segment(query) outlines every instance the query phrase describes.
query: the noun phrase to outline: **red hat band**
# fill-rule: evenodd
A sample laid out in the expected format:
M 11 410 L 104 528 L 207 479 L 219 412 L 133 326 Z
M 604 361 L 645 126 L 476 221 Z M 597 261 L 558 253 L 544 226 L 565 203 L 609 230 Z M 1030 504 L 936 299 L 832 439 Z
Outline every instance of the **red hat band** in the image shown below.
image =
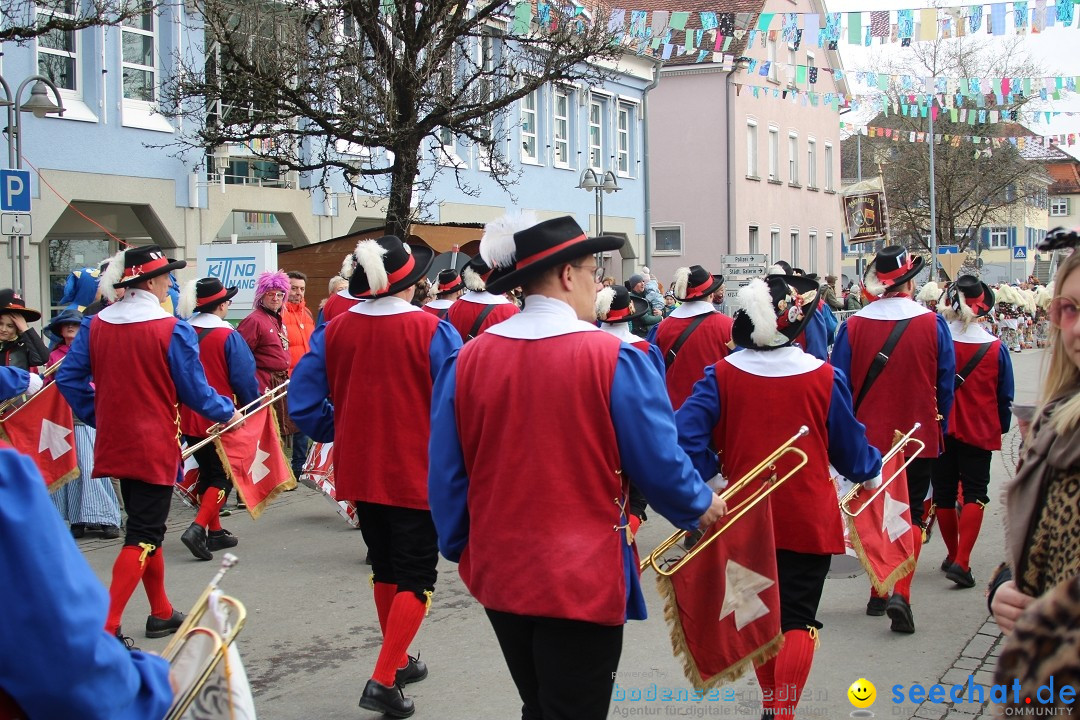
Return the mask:
M 198 297 L 197 306 L 203 306 L 225 297 L 229 293 L 227 289 L 223 287 L 221 290 L 207 297 L 199 298 Z
M 163 257 L 142 264 L 124 268 L 123 277 L 128 279 L 139 276 L 163 267 L 168 264 L 169 260 Z
M 629 305 L 627 308 L 613 309 L 608 312 L 606 319 L 607 323 L 625 318 L 631 314 L 631 309 Z
M 688 289 L 686 295 L 688 299 L 702 295 L 714 282 L 714 279 L 710 274 L 705 281 Z
M 909 254 L 905 253 L 904 258 L 904 262 L 898 269 L 887 271 L 877 270 L 877 277 L 887 285 L 893 284 L 894 280 L 902 276 L 913 268 L 914 262 L 912 258 Z

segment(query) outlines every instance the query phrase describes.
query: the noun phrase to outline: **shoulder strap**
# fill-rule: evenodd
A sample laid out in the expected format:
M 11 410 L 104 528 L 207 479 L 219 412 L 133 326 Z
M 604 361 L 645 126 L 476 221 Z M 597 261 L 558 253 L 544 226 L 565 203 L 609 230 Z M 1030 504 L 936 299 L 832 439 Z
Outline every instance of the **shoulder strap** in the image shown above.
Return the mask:
M 488 304 L 485 307 L 477 317 L 468 334 L 465 340 L 469 340 L 474 339 L 479 332 L 486 318 L 494 309 L 496 305 Z
M 197 336 L 200 343 L 214 328 L 204 328 L 196 328 Z
M 853 412 L 856 414 L 871 387 L 883 371 L 892 353 L 906 328 L 913 318 L 906 318 L 897 322 L 894 326 L 881 349 L 874 357 L 853 407 Z
M 450 307 L 451 306 L 447 306 L 447 307 L 437 310 L 436 314 L 439 319 L 445 319 L 449 311 Z
M 679 351 L 693 332 L 711 315 L 716 311 L 710 311 L 696 316 L 688 325 L 665 355 L 665 367 L 670 368 L 674 362 Z
M 967 377 L 972 373 L 989 350 L 993 344 L 993 342 L 981 344 L 979 348 L 975 354 L 968 362 L 956 375 L 954 383 L 954 390 L 960 388 L 965 382 Z

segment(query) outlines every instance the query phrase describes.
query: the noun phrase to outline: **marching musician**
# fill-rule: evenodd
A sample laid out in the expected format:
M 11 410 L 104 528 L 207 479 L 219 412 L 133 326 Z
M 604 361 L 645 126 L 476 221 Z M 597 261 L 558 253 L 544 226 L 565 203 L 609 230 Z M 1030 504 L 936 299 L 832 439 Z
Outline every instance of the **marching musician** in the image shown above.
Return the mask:
M 677 444 L 674 420 L 657 367 L 640 351 L 595 327 L 596 253 L 621 248 L 624 239 L 609 236 L 590 238 L 568 215 L 532 225 L 527 218 L 505 219 L 486 227 L 479 252 L 494 271 L 487 288 L 497 294 L 522 285 L 526 296 L 524 311 L 490 328 L 451 357 L 439 373 L 432 400 L 430 498 L 442 555 L 456 563 L 467 587 L 485 609 L 523 703 L 523 719 L 592 720 L 607 716 L 626 620 L 645 617 L 636 551 L 629 533 L 627 476 L 632 476 L 655 510 L 685 529 L 712 522 L 724 512 L 724 502 L 707 487 Z M 543 531 L 522 534 L 542 517 Z
M 829 355 L 828 350 L 830 333 L 824 310 L 825 299 L 821 298 L 819 305 L 819 312 L 813 314 L 807 326 L 794 343 L 800 347 L 809 354 L 825 362 L 829 362 Z M 784 274 L 788 276 L 807 276 L 801 269 L 792 267 L 787 261 L 780 260 L 768 269 L 770 274 Z
M 665 370 L 662 356 L 658 347 L 632 333 L 629 328 L 632 322 L 646 315 L 651 309 L 649 302 L 643 298 L 632 294 L 625 286 L 613 285 L 602 289 L 597 293 L 595 302 L 596 314 L 600 329 L 645 352 L 655 363 L 660 373 L 664 374 Z
M 651 333 L 650 341 L 657 345 L 665 362 L 668 393 L 673 408 L 677 410 L 690 395 L 696 382 L 701 379 L 705 368 L 721 359 L 731 351 L 732 318 L 716 311 L 709 299 L 722 287 L 725 278 L 710 273 L 700 265 L 676 269 L 673 292 L 676 299 L 682 304 L 659 323 Z
M 246 406 L 258 399 L 259 393 L 255 377 L 256 369 L 254 357 L 243 337 L 224 319 L 239 287 L 226 288 L 218 278 L 209 277 L 187 283 L 180 301 L 180 315 L 188 318 L 198 337 L 199 357 L 209 383 L 221 396 L 236 397 L 238 406 Z M 199 466 L 198 480 L 193 492 L 199 500 L 199 508 L 195 519 L 182 535 L 180 539 L 197 559 L 213 560 L 213 551 L 226 549 L 238 545 L 238 539 L 220 525 L 220 513 L 233 487 L 213 443 L 208 443 L 192 453 Z M 185 405 L 181 407 L 181 432 L 186 438 L 189 446 L 204 440 L 212 423 Z
M 875 299 L 840 325 L 832 353 L 832 363 L 847 378 L 853 398 L 856 417 L 866 425 L 867 436 L 874 447 L 887 452 L 897 430 L 903 431 L 921 423 L 913 437 L 925 444 L 924 456 L 914 458 L 906 468 L 915 562 L 921 550 L 923 501 L 929 491 L 933 465 L 941 450 L 942 438 L 953 401 L 953 387 L 956 368 L 952 338 L 945 320 L 915 301 L 915 278 L 927 263 L 922 256 L 913 257 L 901 246 L 885 246 L 868 266 L 864 279 L 865 292 Z M 875 616 L 889 614 L 892 631 L 912 634 L 915 630 L 910 593 L 914 570 L 897 582 L 891 599 L 872 591 L 865 613 Z
M 703 477 L 712 477 L 719 468 L 711 445 L 719 451 L 722 476 L 740 479 L 805 424 L 810 434 L 798 445 L 809 457 L 809 464 L 777 488 L 770 499 L 775 540 L 783 645 L 778 655 L 755 669 L 765 702 L 763 719 L 778 715 L 792 718 L 811 666 L 821 626 L 816 615 L 832 555 L 845 553 L 843 525 L 829 468 L 830 463 L 853 482 L 880 481 L 881 453 L 867 442 L 864 426 L 854 416 L 844 373 L 793 345 L 818 308 L 817 281 L 805 277 L 773 274 L 754 280 L 738 293 L 742 308 L 736 312 L 732 331 L 735 343 L 743 349 L 706 368 L 693 393 L 676 414 L 680 442 Z M 763 422 L 747 422 L 747 409 L 764 407 L 783 408 Z M 802 296 L 815 293 L 808 302 Z
M 942 566 L 947 578 L 962 588 L 974 588 L 975 582 L 971 572 L 970 556 L 982 525 L 985 508 L 989 502 L 988 489 L 992 451 L 1001 449 L 1001 436 L 1009 430 L 1014 389 L 1013 371 L 1008 348 L 981 325 L 980 320 L 990 314 L 995 302 L 995 295 L 988 285 L 971 275 L 962 275 L 947 289 L 942 305 L 954 346 L 956 361 L 955 399 L 944 440 L 944 451 L 935 463 L 932 480 L 936 516 L 948 554 Z M 957 511 L 957 490 L 961 484 L 963 489 L 962 512 Z
M 425 276 L 435 254 L 426 246 L 409 246 L 393 235 L 359 241 L 353 254 L 356 267 L 345 268 L 351 295 L 366 299 L 317 329 L 311 339 L 311 350 L 295 368 L 289 396 L 289 412 L 304 432 L 318 442 L 332 442 L 337 500 L 356 500 L 356 513 L 371 560 L 374 600 L 384 640 L 373 672 L 362 693 L 360 707 L 399 717 L 410 717 L 416 708 L 401 686 L 422 680 L 428 675 L 427 665 L 406 653 L 429 607 L 435 584 L 438 551 L 427 492 L 429 419 L 432 386 L 437 370 L 462 342 L 452 326 L 410 303 L 416 282 Z
M 120 477 L 121 494 L 128 516 L 124 544 L 113 567 L 109 609 L 105 629 L 126 643 L 120 628 L 123 611 L 138 582 L 142 581 L 152 610 L 146 622 L 146 637 L 156 638 L 176 632 L 186 616 L 175 610 L 166 593 L 164 556 L 161 551 L 172 494 L 181 464 L 177 422 L 180 402 L 216 422 L 241 421 L 231 400 L 216 393 L 208 383 L 198 357 L 198 341 L 193 329 L 160 307 L 170 287 L 169 271 L 185 267 L 187 262 L 169 260 L 157 245 L 128 248 L 112 258 L 99 283 L 110 298 L 119 287 L 127 289 L 123 298 L 83 321 L 69 353 L 57 372 L 57 386 L 79 419 L 98 429 L 94 457 L 94 477 Z
M 464 290 L 464 284 L 458 272 L 452 268 L 438 272 L 435 288 L 436 294 L 435 299 L 423 305 L 423 309 L 441 319 L 446 318 L 451 307 L 457 299 L 461 297 Z
M 467 342 L 485 331 L 492 326 L 505 320 L 519 312 L 518 307 L 501 294 L 494 294 L 487 291 L 486 283 L 493 271 L 478 253 L 463 269 L 462 277 L 467 290 L 451 308 L 446 318 L 457 330 L 463 342 Z

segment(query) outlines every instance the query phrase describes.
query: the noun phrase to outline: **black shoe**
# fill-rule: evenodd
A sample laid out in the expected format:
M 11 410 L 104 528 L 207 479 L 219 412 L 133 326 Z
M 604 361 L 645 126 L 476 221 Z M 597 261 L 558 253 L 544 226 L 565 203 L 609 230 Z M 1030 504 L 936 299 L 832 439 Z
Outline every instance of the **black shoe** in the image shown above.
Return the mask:
M 238 539 L 225 529 L 217 531 L 210 531 L 207 538 L 206 545 L 207 549 L 211 551 L 217 551 L 234 547 L 238 544 Z
M 901 633 L 910 634 L 915 632 L 915 628 L 912 611 L 908 602 L 901 596 L 894 593 L 887 603 L 886 612 L 892 621 L 891 626 L 892 631 Z
M 146 623 L 145 633 L 147 638 L 158 638 L 173 634 L 180 628 L 186 618 L 185 614 L 174 609 L 171 616 L 167 619 L 162 619 L 152 616 L 148 616 Z
M 869 616 L 884 616 L 886 611 L 887 598 L 872 596 L 868 602 L 866 608 L 866 614 Z
M 396 673 L 395 681 L 397 685 L 402 686 L 424 680 L 428 675 L 428 669 L 425 663 L 420 661 L 418 657 L 408 656 L 408 662 L 406 666 L 398 669 Z
M 402 688 L 396 685 L 391 687 L 385 686 L 372 679 L 367 682 L 358 705 L 362 708 L 382 713 L 389 716 L 399 718 L 406 718 L 412 716 L 416 710 L 412 699 L 404 695 Z
M 134 640 L 130 637 L 123 635 L 121 628 L 118 627 L 115 633 L 116 638 L 128 651 L 139 650 L 139 648 L 134 646 Z
M 773 720 L 775 716 L 773 710 L 764 709 L 760 720 Z
M 940 570 L 947 573 L 953 564 L 953 559 L 947 555 L 940 565 Z
M 206 530 L 201 526 L 193 522 L 184 532 L 181 537 L 182 543 L 190 550 L 195 558 L 206 561 L 212 560 L 213 556 L 208 546 Z
M 970 570 L 964 570 L 958 563 L 953 563 L 948 569 L 946 573 L 946 577 L 957 585 L 962 588 L 971 588 L 975 586 L 975 581 Z
M 236 506 L 237 509 L 246 509 L 247 507 L 244 501 L 240 500 L 238 500 Z
M 682 541 L 683 548 L 688 551 L 703 537 L 705 531 L 699 530 L 690 531 Z
M 81 523 L 74 523 L 70 525 L 70 530 L 73 538 L 79 539 L 84 537 L 86 532 L 86 525 Z
M 113 525 L 102 525 L 99 532 L 101 537 L 107 539 L 116 539 L 120 537 L 120 527 Z

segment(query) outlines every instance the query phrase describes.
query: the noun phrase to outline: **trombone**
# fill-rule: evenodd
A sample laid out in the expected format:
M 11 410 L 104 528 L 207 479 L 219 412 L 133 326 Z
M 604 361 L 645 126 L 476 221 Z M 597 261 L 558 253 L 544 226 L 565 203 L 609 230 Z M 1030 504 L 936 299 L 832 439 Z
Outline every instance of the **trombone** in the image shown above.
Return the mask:
M 0 414 L 2 414 L 12 407 L 18 404 L 26 394 L 22 393 L 0 403 Z M 50 375 L 56 372 L 63 360 L 63 357 L 55 363 L 45 368 L 40 375 L 43 380 Z M 36 395 L 25 400 L 24 405 L 32 400 Z
M 917 421 L 908 432 L 897 439 L 892 447 L 882 458 L 882 466 L 905 448 L 909 443 L 914 443 L 917 447 L 911 455 L 905 457 L 905 462 L 886 480 L 871 495 L 858 509 L 853 511 L 848 508 L 848 504 L 856 498 L 863 487 L 861 483 L 854 485 L 841 500 L 839 504 L 840 510 L 846 515 L 852 518 L 858 517 L 877 497 L 887 489 L 925 448 L 925 443 L 912 437 L 921 426 Z M 923 502 L 920 498 L 918 502 Z
M 240 425 L 247 416 L 255 413 L 285 397 L 291 380 L 287 380 L 276 387 L 269 389 L 262 395 L 238 410 L 242 417 L 223 426 L 222 423 L 216 423 L 208 428 L 208 436 L 185 449 L 182 454 L 182 459 L 186 459 L 200 449 L 225 433 Z
M 740 518 L 765 499 L 781 485 L 807 464 L 808 458 L 805 452 L 793 445 L 800 439 L 809 434 L 808 426 L 802 425 L 798 432 L 766 457 L 761 462 L 724 490 L 720 497 L 726 502 L 734 497 L 744 489 L 756 478 L 767 470 L 774 474 L 745 498 L 729 509 L 720 526 L 709 536 L 700 540 L 683 556 L 671 566 L 662 568 L 659 563 L 660 557 L 683 539 L 690 532 L 680 530 L 669 537 L 641 561 L 639 570 L 643 571 L 650 566 L 661 576 L 671 576 L 687 562 L 725 532 Z M 789 453 L 799 457 L 797 464 L 780 477 L 776 478 L 776 462 Z

